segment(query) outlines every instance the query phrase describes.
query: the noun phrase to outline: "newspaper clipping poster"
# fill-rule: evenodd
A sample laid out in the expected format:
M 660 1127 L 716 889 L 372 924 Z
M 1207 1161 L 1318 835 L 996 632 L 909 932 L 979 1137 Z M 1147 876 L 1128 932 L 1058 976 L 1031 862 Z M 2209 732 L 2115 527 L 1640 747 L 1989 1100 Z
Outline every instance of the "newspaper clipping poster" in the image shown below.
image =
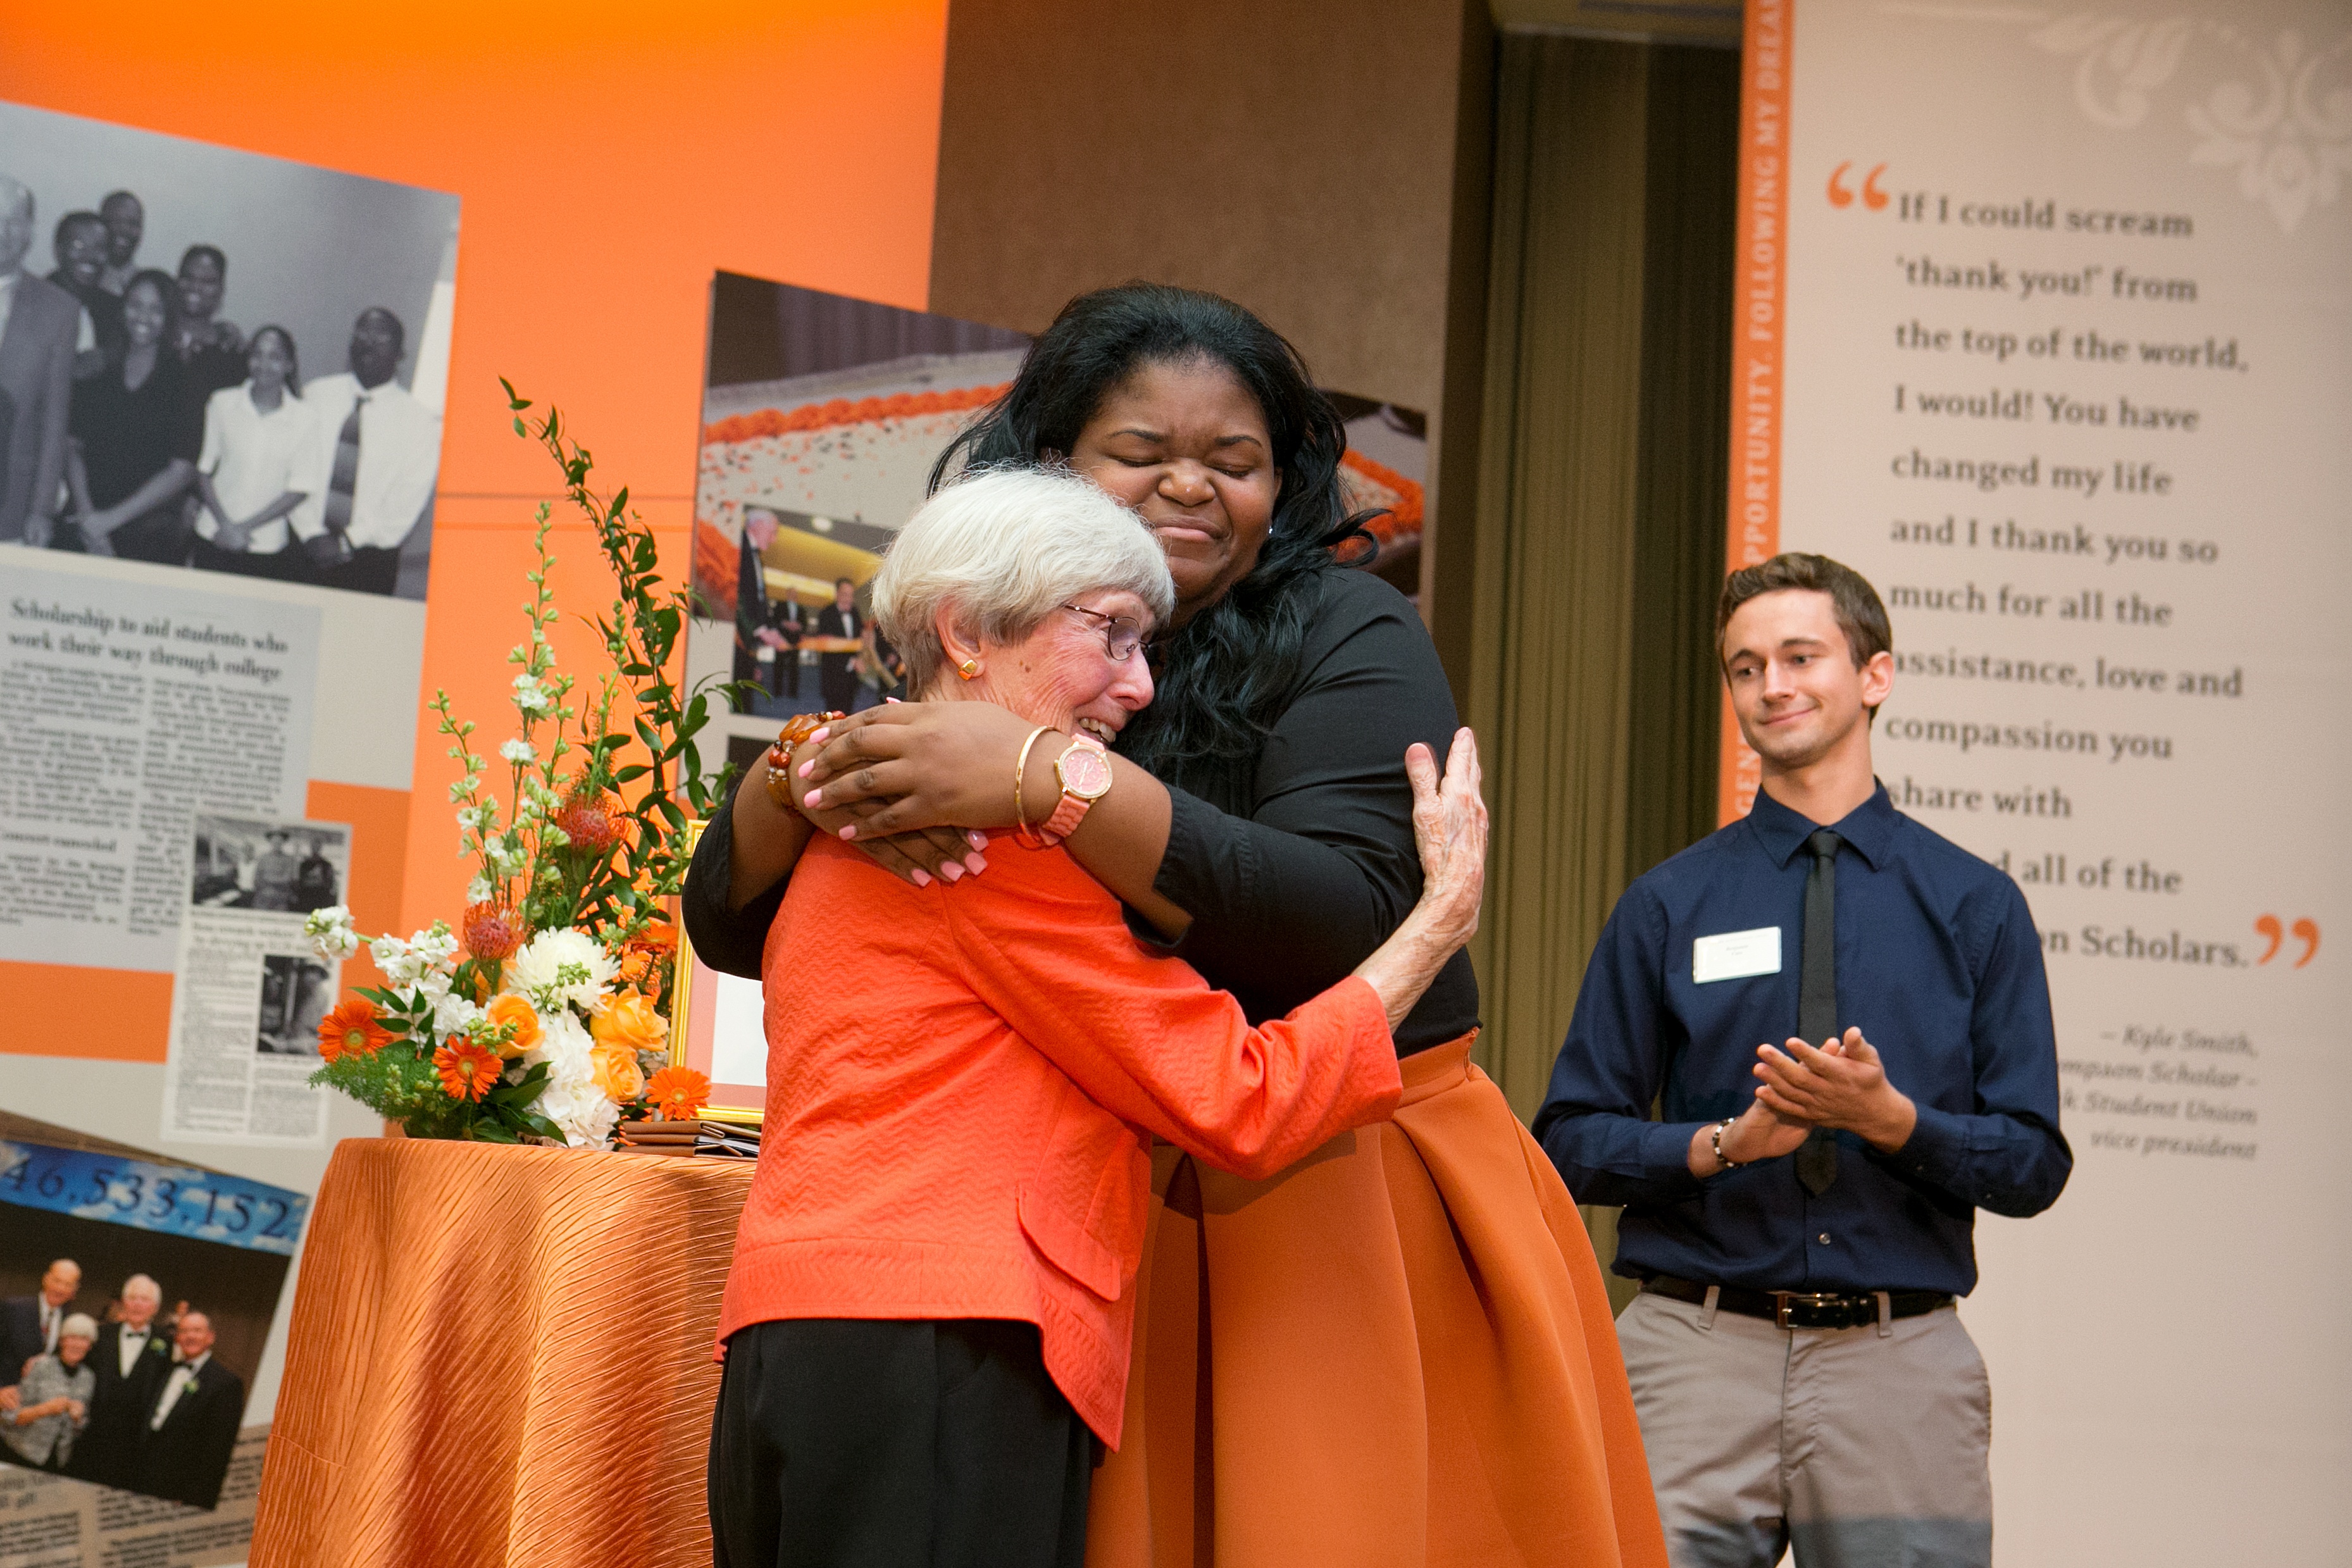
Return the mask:
M 0 653 L 0 868 L 13 894 L 0 912 L 0 959 L 157 970 L 171 967 L 180 939 L 190 833 L 199 806 L 299 818 L 305 800 L 320 612 L 310 605 L 196 593 L 180 586 L 55 573 L 12 562 L 5 607 L 5 653 Z
M 320 1064 L 319 1026 L 340 991 L 340 964 L 320 960 L 302 932 L 307 914 L 343 903 L 349 876 L 350 830 L 346 825 L 205 812 L 194 816 L 166 1068 L 162 1136 L 181 1142 L 323 1145 L 327 1095 L 306 1081 Z

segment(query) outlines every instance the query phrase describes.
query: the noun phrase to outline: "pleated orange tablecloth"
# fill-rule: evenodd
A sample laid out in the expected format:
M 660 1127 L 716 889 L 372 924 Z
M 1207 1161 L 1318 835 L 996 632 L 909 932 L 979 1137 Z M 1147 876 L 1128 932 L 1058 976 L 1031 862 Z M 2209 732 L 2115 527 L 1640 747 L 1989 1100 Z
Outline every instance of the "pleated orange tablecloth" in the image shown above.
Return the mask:
M 720 1298 L 753 1163 L 397 1139 L 348 1141 L 338 1146 L 313 1207 L 252 1540 L 252 1568 L 461 1568 L 709 1564 L 704 1468 L 719 1369 L 710 1357 Z

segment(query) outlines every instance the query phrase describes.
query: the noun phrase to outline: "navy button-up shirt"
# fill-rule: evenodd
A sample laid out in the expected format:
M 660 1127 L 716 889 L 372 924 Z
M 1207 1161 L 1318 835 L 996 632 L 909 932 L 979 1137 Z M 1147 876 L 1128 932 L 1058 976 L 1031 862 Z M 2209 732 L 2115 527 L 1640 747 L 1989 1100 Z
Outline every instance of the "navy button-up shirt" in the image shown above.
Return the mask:
M 1833 827 L 1845 845 L 1837 860 L 1834 915 L 1839 1026 L 1858 1026 L 1918 1111 L 1912 1137 L 1891 1155 L 1842 1131 L 1837 1181 L 1818 1198 L 1805 1192 L 1788 1155 L 1699 1179 L 1689 1173 L 1687 1152 L 1696 1129 L 1744 1110 L 1754 1095 L 1756 1048 L 1797 1032 L 1807 838 L 1819 826 L 1759 791 L 1751 814 L 1646 872 L 1622 897 L 1595 948 L 1535 1132 L 1579 1202 L 1624 1205 L 1616 1271 L 1764 1289 L 1970 1291 L 1975 1282 L 1974 1208 L 2029 1216 L 2053 1204 L 2071 1173 L 2072 1152 L 2060 1132 L 2055 1041 L 2040 942 L 2023 896 L 2008 876 L 1895 810 L 1884 786 Z M 1693 958 L 1698 939 L 1770 927 L 1780 932 L 1778 972 L 1696 983 Z

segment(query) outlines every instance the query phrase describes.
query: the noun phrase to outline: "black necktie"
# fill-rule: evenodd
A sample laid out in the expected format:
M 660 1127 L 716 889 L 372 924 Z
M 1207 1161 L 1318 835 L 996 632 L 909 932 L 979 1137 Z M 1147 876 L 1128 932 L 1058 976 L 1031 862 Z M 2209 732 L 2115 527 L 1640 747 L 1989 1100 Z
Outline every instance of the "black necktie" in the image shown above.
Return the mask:
M 357 397 L 338 436 L 335 456 L 323 504 L 322 521 L 329 533 L 338 542 L 338 559 L 348 559 L 353 551 L 348 537 L 354 508 L 356 479 L 361 452 L 362 411 L 369 399 L 363 392 Z
M 1801 972 L 1799 1036 L 1816 1047 L 1839 1032 L 1834 952 L 1835 930 L 1834 910 L 1835 860 L 1843 841 L 1835 833 L 1823 828 L 1811 835 L 1805 847 L 1814 858 L 1805 885 Z M 1795 1163 L 1797 1177 L 1810 1194 L 1817 1196 L 1826 1192 L 1836 1180 L 1838 1158 L 1834 1132 L 1816 1127 L 1796 1152 Z

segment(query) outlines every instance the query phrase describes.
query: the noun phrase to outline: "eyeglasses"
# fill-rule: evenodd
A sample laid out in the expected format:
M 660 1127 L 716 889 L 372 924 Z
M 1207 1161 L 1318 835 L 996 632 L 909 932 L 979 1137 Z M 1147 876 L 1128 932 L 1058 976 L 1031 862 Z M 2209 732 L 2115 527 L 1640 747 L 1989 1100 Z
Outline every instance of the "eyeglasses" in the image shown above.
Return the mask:
M 1144 640 L 1144 633 L 1137 622 L 1126 617 L 1115 616 L 1074 604 L 1066 604 L 1059 607 L 1099 622 L 1104 634 L 1108 656 L 1114 662 L 1125 662 L 1136 653 Z

